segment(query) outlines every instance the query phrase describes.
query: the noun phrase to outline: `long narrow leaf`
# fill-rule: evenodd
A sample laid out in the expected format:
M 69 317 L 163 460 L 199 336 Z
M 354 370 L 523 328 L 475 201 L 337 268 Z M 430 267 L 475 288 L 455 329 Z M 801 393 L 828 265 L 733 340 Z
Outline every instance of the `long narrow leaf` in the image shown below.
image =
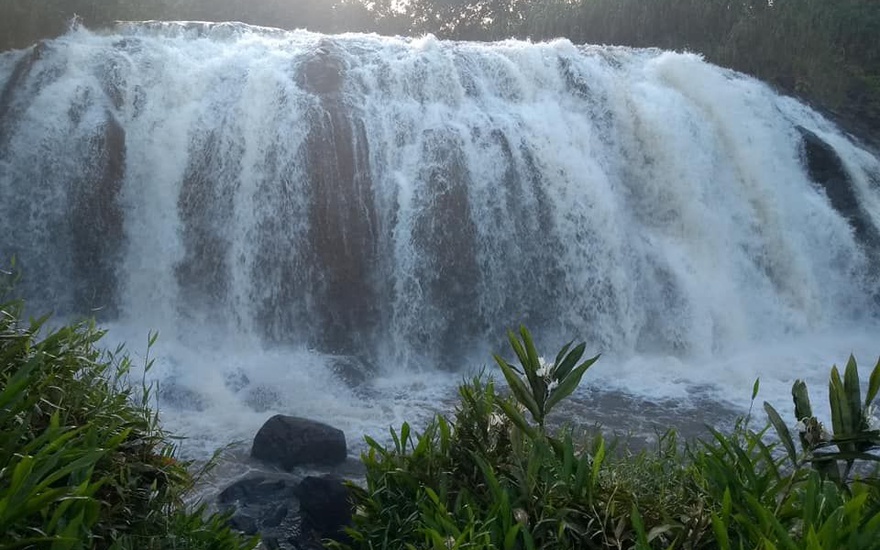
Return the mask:
M 868 407 L 880 391 L 880 358 L 879 358 L 869 378 L 869 383 L 868 392 L 866 396 L 865 406 Z
M 789 430 L 779 414 L 768 402 L 764 402 L 764 408 L 780 439 L 787 452 L 792 464 L 797 464 L 797 454 L 793 440 Z
M 596 362 L 600 356 L 598 355 L 589 359 L 577 367 L 564 379 L 559 381 L 559 385 L 552 391 L 545 405 L 545 411 L 549 412 L 554 406 L 573 392 L 579 384 L 586 370 Z

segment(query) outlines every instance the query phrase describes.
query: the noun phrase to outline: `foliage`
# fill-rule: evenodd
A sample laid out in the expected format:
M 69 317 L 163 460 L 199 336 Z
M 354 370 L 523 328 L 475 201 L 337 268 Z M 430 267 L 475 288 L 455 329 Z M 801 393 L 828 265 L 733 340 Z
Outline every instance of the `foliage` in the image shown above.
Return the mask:
M 509 336 L 518 366 L 496 357 L 511 394 L 497 394 L 492 380 L 481 375 L 463 384 L 452 422 L 440 415 L 419 435 L 407 424 L 391 432 L 393 445 L 387 448 L 370 438 L 363 459 L 367 469 L 366 487 L 352 487 L 357 508 L 350 543 L 328 542 L 332 549 L 534 549 L 678 548 L 695 549 L 771 548 L 868 550 L 880 547 L 880 496 L 876 472 L 869 477 L 842 475 L 834 480 L 810 465 L 853 459 L 842 446 L 839 454 L 817 458 L 815 447 L 805 447 L 803 454 L 791 460 L 791 441 L 769 442 L 766 429 L 751 430 L 751 414 L 738 422 L 730 435 L 710 429 L 711 438 L 682 445 L 672 431 L 661 437 L 656 448 L 634 455 L 599 436 L 576 439 L 568 429 L 549 434 L 544 422 L 555 405 L 571 393 L 595 358 L 579 363 L 586 347 L 566 345 L 551 364 L 538 355 L 529 332 Z M 832 370 L 832 402 L 847 406 L 854 416 L 853 397 L 858 380 L 849 367 L 842 381 Z M 867 438 L 838 437 L 837 443 L 868 453 Z M 880 380 L 876 368 L 861 412 L 870 404 Z M 778 429 L 782 418 L 767 404 L 771 420 Z M 869 421 L 862 415 L 853 426 Z M 799 399 L 799 415 L 805 412 Z
M 195 480 L 188 463 L 175 459 L 175 451 L 149 407 L 149 387 L 137 392 L 126 382 L 131 363 L 119 348 L 114 353 L 103 352 L 97 345 L 103 333 L 89 323 L 72 324 L 48 332 L 45 318 L 25 322 L 22 302 L 0 303 L 0 549 L 161 548 L 247 549 L 255 547 L 256 541 L 242 539 L 228 528 L 224 515 L 206 515 L 203 507 L 188 510 L 183 501 Z M 0 273 L 0 285 L 5 286 L 9 275 Z
M 513 37 L 543 40 L 564 36 L 576 43 L 609 44 L 700 52 L 710 61 L 760 78 L 844 118 L 850 127 L 878 140 L 875 129 L 880 126 L 880 25 L 880 4 L 875 0 L 601 0 L 323 0 L 159 0 L 42 0 L 36 9 L 33 0 L 0 0 L 0 50 L 30 45 L 38 39 L 63 33 L 74 14 L 91 27 L 105 26 L 116 20 L 164 19 L 224 21 L 229 20 L 291 29 L 304 28 L 321 32 L 357 31 L 407 35 L 431 33 L 447 39 L 494 40 Z

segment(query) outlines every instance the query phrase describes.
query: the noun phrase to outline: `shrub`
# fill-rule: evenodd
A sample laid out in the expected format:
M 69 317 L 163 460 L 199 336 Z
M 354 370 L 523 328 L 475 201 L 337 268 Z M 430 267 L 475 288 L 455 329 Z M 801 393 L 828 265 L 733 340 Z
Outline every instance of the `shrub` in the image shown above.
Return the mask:
M 102 334 L 92 323 L 76 323 L 51 331 L 45 330 L 46 318 L 24 322 L 22 302 L 0 303 L 0 549 L 48 548 L 55 549 L 100 548 L 179 548 L 244 549 L 256 547 L 256 540 L 244 540 L 228 529 L 224 515 L 206 515 L 203 507 L 188 510 L 183 501 L 195 480 L 188 463 L 175 458 L 175 449 L 149 406 L 149 388 L 136 392 L 127 381 L 131 363 L 119 348 L 111 354 L 97 347 Z
M 871 378 L 866 402 L 856 404 L 857 373 L 849 367 L 843 380 L 832 370 L 832 410 L 849 414 L 849 428 L 862 426 L 856 437 L 848 427 L 830 440 L 839 450 L 817 456 L 818 448 L 807 445 L 798 456 L 777 412 L 766 404 L 773 425 L 782 432 L 779 442 L 769 441 L 768 426 L 756 432 L 750 428 L 751 414 L 739 421 L 729 435 L 710 428 L 711 438 L 680 445 L 673 430 L 661 437 L 656 449 L 634 455 L 597 435 L 577 443 L 568 429 L 549 433 L 544 422 L 554 406 L 571 393 L 597 357 L 581 362 L 585 346 L 565 346 L 552 364 L 539 357 L 528 331 L 524 330 L 509 337 L 519 365 L 495 357 L 511 393 L 499 396 L 491 379 L 481 375 L 461 386 L 459 403 L 452 422 L 438 415 L 421 434 L 415 434 L 407 423 L 392 433 L 393 445 L 386 448 L 370 438 L 363 459 L 367 469 L 366 488 L 352 487 L 356 509 L 350 544 L 329 541 L 330 548 L 386 549 L 534 549 L 675 548 L 702 549 L 761 548 L 866 550 L 880 548 L 880 490 L 876 473 L 854 477 L 850 460 L 871 460 L 876 433 L 870 432 L 869 408 L 880 383 L 880 362 Z M 799 418 L 812 415 L 804 407 L 800 382 L 795 392 Z M 842 470 L 835 478 L 825 465 L 843 460 Z M 760 387 L 755 383 L 753 401 Z

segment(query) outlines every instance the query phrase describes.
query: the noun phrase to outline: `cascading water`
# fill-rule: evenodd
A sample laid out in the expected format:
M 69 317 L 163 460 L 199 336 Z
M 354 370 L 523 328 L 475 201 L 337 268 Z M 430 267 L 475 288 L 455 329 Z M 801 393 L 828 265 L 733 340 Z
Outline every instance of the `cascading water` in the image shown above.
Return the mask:
M 573 336 L 610 355 L 596 369 L 599 382 L 656 398 L 687 393 L 687 388 L 708 385 L 731 399 L 747 396 L 755 375 L 769 377 L 770 397 L 783 401 L 792 377 L 819 374 L 854 350 L 868 363 L 880 352 L 877 324 L 880 303 L 880 162 L 812 110 L 744 76 L 708 64 L 692 54 L 509 41 L 490 44 L 277 31 L 230 24 L 142 23 L 98 35 L 80 29 L 29 50 L 0 54 L 0 254 L 16 257 L 26 276 L 20 289 L 36 312 L 52 309 L 64 316 L 93 314 L 136 349 L 151 328 L 162 331 L 155 375 L 169 400 L 166 421 L 208 447 L 250 434 L 271 411 L 314 416 L 360 432 L 377 430 L 431 408 L 461 376 L 443 372 L 487 363 L 489 350 L 502 350 L 504 330 L 525 322 L 551 350 Z M 339 385 L 327 364 L 342 354 L 379 366 L 369 394 Z

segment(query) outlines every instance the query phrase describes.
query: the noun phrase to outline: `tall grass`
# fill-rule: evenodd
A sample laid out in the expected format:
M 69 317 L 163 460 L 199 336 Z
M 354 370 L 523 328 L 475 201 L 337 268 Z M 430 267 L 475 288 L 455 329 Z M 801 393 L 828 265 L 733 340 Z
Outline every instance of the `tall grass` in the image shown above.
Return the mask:
M 769 424 L 754 430 L 751 416 L 741 419 L 729 435 L 713 430 L 707 439 L 682 444 L 672 431 L 661 438 L 656 448 L 634 455 L 615 447 L 600 435 L 581 441 L 565 430 L 551 433 L 543 423 L 555 404 L 569 395 L 596 357 L 578 364 L 585 349 L 565 347 L 552 364 L 539 357 L 527 330 L 510 337 L 518 366 L 496 357 L 510 393 L 499 395 L 492 381 L 480 376 L 460 386 L 460 401 L 452 420 L 439 416 L 419 435 L 406 424 L 391 433 L 393 445 L 386 447 L 368 438 L 366 488 L 353 487 L 356 509 L 350 544 L 329 541 L 330 548 L 345 549 L 646 549 L 826 549 L 871 550 L 880 548 L 880 480 L 872 467 L 880 444 L 880 432 L 869 417 L 880 376 L 880 361 L 874 369 L 866 401 L 847 401 L 850 413 L 856 416 L 845 433 L 825 436 L 821 458 L 815 445 L 806 443 L 798 452 L 779 414 L 768 404 L 774 426 L 782 431 L 771 438 Z M 799 404 L 800 426 L 822 424 Z M 853 361 L 848 384 L 840 382 L 841 391 L 859 386 Z M 852 474 L 851 461 L 864 461 L 861 477 Z M 839 465 L 847 474 L 830 475 L 828 464 Z M 834 426 L 842 425 L 837 412 L 833 416 Z M 838 387 L 832 372 L 832 390 Z
M 247 549 L 255 547 L 256 541 L 241 538 L 227 527 L 225 516 L 205 514 L 204 508 L 190 509 L 183 503 L 195 480 L 188 463 L 178 460 L 168 435 L 159 427 L 155 413 L 149 408 L 150 388 L 133 388 L 128 381 L 131 362 L 120 350 L 104 352 L 98 344 L 103 333 L 87 321 L 47 331 L 45 318 L 26 321 L 21 301 L 0 303 L 0 546 L 3 550 L 36 548 L 59 549 Z

